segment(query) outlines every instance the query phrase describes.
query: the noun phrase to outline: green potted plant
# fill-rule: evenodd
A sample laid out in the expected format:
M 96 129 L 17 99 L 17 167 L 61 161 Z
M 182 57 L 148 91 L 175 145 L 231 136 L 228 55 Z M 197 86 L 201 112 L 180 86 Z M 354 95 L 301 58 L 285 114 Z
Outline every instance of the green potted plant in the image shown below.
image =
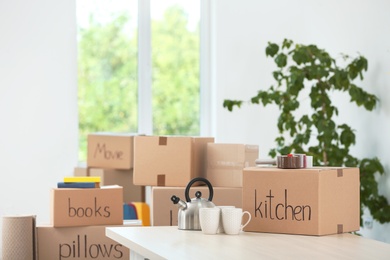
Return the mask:
M 266 56 L 272 57 L 278 69 L 272 72 L 275 83 L 267 90 L 261 90 L 247 101 L 239 100 L 224 100 L 223 107 L 232 112 L 234 107 L 240 108 L 243 103 L 261 104 L 265 107 L 272 104 L 277 105 L 280 111 L 277 123 L 277 127 L 280 135 L 275 139 L 276 147 L 270 150 L 269 155 L 274 158 L 277 154 L 302 153 L 313 156 L 313 165 L 359 167 L 360 171 L 361 190 L 360 194 L 361 212 L 362 217 L 364 207 L 368 208 L 374 219 L 381 223 L 390 222 L 390 207 L 386 198 L 378 193 L 378 184 L 375 178 L 375 173 L 384 174 L 384 169 L 378 158 L 367 158 L 359 159 L 350 154 L 350 147 L 356 143 L 356 137 L 353 129 L 346 123 L 339 124 L 334 120 L 338 113 L 338 107 L 332 102 L 331 93 L 337 91 L 348 93 L 351 102 L 369 111 L 374 109 L 379 100 L 375 95 L 369 93 L 354 83 L 357 78 L 363 79 L 363 72 L 367 71 L 368 65 L 367 59 L 360 55 L 355 59 L 343 54 L 343 66 L 338 65 L 335 58 L 331 57 L 329 53 L 315 45 L 308 45 L 296 44 L 292 41 L 285 39 L 281 44 L 269 43 L 266 49 Z M 308 95 L 310 102 L 310 107 L 298 111 L 303 95 Z

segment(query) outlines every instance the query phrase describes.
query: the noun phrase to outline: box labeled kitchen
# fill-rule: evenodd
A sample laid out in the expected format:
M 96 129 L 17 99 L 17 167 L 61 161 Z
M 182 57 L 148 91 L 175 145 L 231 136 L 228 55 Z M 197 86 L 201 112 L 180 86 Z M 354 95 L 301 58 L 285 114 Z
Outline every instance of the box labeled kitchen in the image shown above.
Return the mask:
M 255 167 L 244 168 L 243 175 L 243 209 L 249 211 L 253 217 L 250 222 L 243 230 L 252 231 L 278 233 L 312 235 L 325 235 L 356 231 L 360 229 L 360 187 L 359 168 L 327 167 L 321 167 L 298 169 L 287 169 Z
M 103 186 L 100 188 L 85 189 L 69 188 L 64 189 L 58 188 L 51 190 L 51 224 L 55 227 L 77 226 L 98 225 L 117 225 L 123 223 L 123 187 L 116 185 L 111 186 Z
M 172 195 L 174 195 L 185 201 L 185 187 L 152 187 L 151 211 L 152 225 L 155 226 L 178 226 L 178 206 L 174 204 L 171 200 Z M 212 202 L 217 206 L 228 206 L 242 207 L 242 188 L 213 187 L 213 195 Z M 189 195 L 191 199 L 195 197 L 195 192 L 199 190 L 202 194 L 201 198 L 209 199 L 209 190 L 207 186 L 196 186 L 190 188 Z
M 134 134 L 124 133 L 116 133 L 102 132 L 100 133 L 93 133 L 88 135 L 87 158 L 87 166 L 90 167 L 101 168 L 124 169 L 133 169 L 133 155 L 134 157 L 133 148 Z
M 89 168 L 89 172 L 90 176 L 97 176 L 101 178 L 100 186 L 114 185 L 118 185 L 123 187 L 123 201 L 128 203 L 129 202 L 145 202 L 145 186 L 135 185 L 133 183 L 133 169 L 127 170 L 123 170 L 96 168 Z M 86 166 L 80 165 L 74 168 L 74 176 L 87 176 L 87 170 Z
M 195 137 L 173 136 L 136 136 L 134 140 L 134 184 L 139 185 L 162 186 L 177 186 L 181 187 L 186 186 L 189 181 L 196 177 L 204 177 L 206 170 L 206 157 L 207 143 L 214 142 L 214 138 L 208 137 Z
M 60 260 L 71 259 L 76 259 L 80 260 L 87 259 L 100 259 L 104 260 L 119 259 L 129 259 L 130 255 L 129 249 L 117 242 L 109 238 L 105 234 L 105 230 L 106 226 L 67 227 L 58 228 L 50 226 L 38 226 L 36 230 L 37 234 L 38 260 L 52 260 L 56 259 Z
M 219 143 L 209 143 L 207 146 L 207 172 L 206 177 L 214 186 L 225 187 L 242 187 L 242 170 L 246 167 L 255 166 L 255 162 L 259 154 L 259 149 L 258 145 L 233 144 Z

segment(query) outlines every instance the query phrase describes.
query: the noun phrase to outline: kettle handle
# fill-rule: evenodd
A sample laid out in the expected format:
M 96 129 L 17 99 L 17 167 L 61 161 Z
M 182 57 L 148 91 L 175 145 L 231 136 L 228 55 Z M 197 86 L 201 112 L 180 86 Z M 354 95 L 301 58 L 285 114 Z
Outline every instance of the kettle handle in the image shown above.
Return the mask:
M 200 181 L 204 182 L 208 187 L 209 189 L 209 201 L 212 201 L 213 195 L 213 188 L 211 184 L 207 179 L 201 177 L 197 177 L 193 179 L 187 184 L 186 190 L 185 188 L 185 193 L 186 201 L 189 202 L 191 201 L 189 194 L 190 188 L 195 182 Z

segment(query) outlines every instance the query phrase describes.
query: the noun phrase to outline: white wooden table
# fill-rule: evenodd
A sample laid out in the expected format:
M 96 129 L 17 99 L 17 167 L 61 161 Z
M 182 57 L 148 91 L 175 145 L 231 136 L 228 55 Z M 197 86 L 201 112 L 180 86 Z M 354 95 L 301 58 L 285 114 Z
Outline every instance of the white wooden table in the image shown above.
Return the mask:
M 342 234 L 325 236 L 308 236 L 262 233 L 243 232 L 238 235 L 219 234 L 215 235 L 205 235 L 200 231 L 188 231 L 180 230 L 176 227 L 107 227 L 105 235 L 129 248 L 131 260 L 146 259 L 154 260 L 163 259 L 203 259 L 307 259 L 390 259 L 390 244 L 377 241 L 346 233 Z

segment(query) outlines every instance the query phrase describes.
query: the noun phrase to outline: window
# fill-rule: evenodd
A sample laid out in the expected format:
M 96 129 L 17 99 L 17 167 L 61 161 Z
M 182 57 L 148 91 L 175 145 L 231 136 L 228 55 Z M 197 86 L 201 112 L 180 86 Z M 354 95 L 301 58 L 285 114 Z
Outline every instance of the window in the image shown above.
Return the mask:
M 80 161 L 86 161 L 86 138 L 89 133 L 98 131 L 113 132 L 135 132 L 159 135 L 200 135 L 200 5 L 200 1 L 176 0 L 99 0 L 77 0 L 78 35 L 78 79 L 80 151 L 79 156 Z
M 151 30 L 152 69 L 153 117 L 153 133 L 159 135 L 170 135 L 174 134 L 187 135 L 199 135 L 199 92 L 200 94 L 199 71 L 199 1 L 178 0 L 165 2 L 160 0 L 151 0 L 151 15 L 152 19 Z

